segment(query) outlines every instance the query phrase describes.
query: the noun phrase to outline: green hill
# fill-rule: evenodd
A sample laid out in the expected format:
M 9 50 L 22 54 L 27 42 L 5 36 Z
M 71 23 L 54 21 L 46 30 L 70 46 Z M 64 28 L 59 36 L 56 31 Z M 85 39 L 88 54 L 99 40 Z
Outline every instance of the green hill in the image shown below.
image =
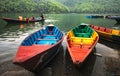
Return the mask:
M 119 13 L 120 11 L 120 6 L 119 8 L 120 2 L 120 0 L 1 0 L 0 4 L 1 8 L 0 6 L 0 12 L 15 12 L 13 13 L 19 12 L 17 13 L 24 12 L 28 12 L 43 13 L 70 13 L 68 12 L 73 13 Z

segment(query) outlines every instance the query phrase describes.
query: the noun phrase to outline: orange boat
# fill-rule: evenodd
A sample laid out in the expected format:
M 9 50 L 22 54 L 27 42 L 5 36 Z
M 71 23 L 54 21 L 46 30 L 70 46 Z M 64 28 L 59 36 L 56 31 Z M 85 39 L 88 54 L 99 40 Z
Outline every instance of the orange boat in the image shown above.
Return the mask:
M 67 45 L 69 53 L 74 64 L 78 66 L 82 64 L 86 59 L 88 56 L 92 51 L 98 41 L 99 37 L 97 33 L 93 29 L 88 26 L 88 24 L 83 24 L 85 23 L 82 24 L 79 26 L 73 29 L 68 32 L 66 37 L 67 41 Z
M 120 30 L 111 29 L 109 28 L 105 28 L 100 26 L 90 25 L 92 24 L 88 25 L 95 30 L 97 30 L 95 31 L 99 34 L 100 38 L 107 40 L 114 43 L 120 44 Z

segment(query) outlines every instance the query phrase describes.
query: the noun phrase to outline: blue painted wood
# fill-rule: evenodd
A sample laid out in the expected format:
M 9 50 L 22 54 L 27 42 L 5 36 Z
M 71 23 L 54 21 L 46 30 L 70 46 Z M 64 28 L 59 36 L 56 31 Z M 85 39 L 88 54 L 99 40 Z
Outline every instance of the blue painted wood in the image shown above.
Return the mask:
M 38 44 L 43 45 L 44 44 L 48 44 L 52 45 L 56 43 L 62 38 L 63 34 L 62 32 L 61 34 L 61 32 L 57 27 L 53 26 L 48 26 L 46 27 L 44 28 L 46 29 L 42 29 L 35 32 L 27 37 L 22 43 L 23 46 L 30 46 L 34 44 Z

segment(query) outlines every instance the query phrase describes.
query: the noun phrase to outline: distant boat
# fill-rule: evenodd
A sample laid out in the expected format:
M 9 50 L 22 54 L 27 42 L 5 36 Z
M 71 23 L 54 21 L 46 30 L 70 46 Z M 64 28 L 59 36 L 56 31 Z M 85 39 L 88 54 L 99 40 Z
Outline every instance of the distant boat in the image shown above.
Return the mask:
M 10 18 L 4 18 L 2 19 L 9 23 L 30 23 L 37 22 L 41 22 L 45 20 L 40 19 L 28 20 L 21 20 Z
M 99 34 L 100 38 L 102 38 L 106 40 L 110 41 L 114 43 L 120 44 L 120 30 L 111 29 L 109 28 L 105 28 L 100 26 L 90 25 L 92 24 L 88 25 L 95 30 L 97 30 L 95 31 Z
M 87 15 L 86 18 L 104 18 L 104 16 L 102 15 Z
M 87 25 L 89 24 L 83 24 L 79 25 L 78 27 L 76 27 L 68 32 L 66 37 L 67 41 L 67 45 L 70 56 L 73 62 L 73 64 L 78 65 L 76 66 L 81 66 L 85 61 L 89 55 L 92 51 L 98 41 L 99 37 L 97 33 L 92 28 Z
M 46 26 L 46 28 L 45 29 L 41 29 L 28 36 L 29 37 L 25 38 L 19 47 L 15 57 L 13 60 L 13 63 L 22 67 L 23 67 L 28 70 L 34 72 L 38 73 L 41 70 L 47 65 L 49 61 L 51 61 L 54 56 L 59 52 L 59 49 L 63 40 L 63 34 L 57 27 L 53 26 Z
M 115 16 L 117 15 L 113 16 L 109 15 L 105 17 L 109 19 L 113 19 L 116 20 L 119 24 L 120 20 L 120 16 Z

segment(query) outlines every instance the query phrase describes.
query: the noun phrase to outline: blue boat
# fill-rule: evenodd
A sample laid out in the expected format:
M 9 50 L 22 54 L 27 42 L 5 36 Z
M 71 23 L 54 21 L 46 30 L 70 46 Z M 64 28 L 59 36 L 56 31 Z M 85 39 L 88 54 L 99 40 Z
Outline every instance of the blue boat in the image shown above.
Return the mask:
M 102 15 L 87 15 L 86 18 L 104 18 L 104 16 Z
M 28 70 L 36 73 L 39 73 L 40 70 L 44 68 L 44 66 L 46 66 L 51 59 L 59 52 L 59 49 L 63 40 L 63 33 L 56 27 L 52 25 L 48 25 L 50 26 L 47 26 L 43 29 L 41 29 L 28 36 L 29 37 L 25 38 L 19 47 L 15 57 L 13 60 L 13 63 L 23 67 Z

